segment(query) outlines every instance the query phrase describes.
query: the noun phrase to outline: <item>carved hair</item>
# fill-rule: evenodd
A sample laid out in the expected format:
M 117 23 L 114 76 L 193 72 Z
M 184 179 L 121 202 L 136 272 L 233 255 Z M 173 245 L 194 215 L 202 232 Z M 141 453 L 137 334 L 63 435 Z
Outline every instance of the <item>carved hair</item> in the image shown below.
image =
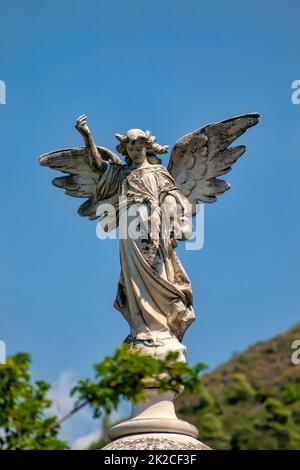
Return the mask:
M 163 154 L 168 152 L 169 146 L 167 145 L 162 146 L 156 143 L 156 138 L 149 130 L 145 131 L 138 129 L 132 129 L 127 131 L 125 135 L 116 134 L 116 138 L 119 140 L 120 144 L 116 146 L 116 150 L 120 153 L 125 156 L 125 160 L 128 165 L 130 165 L 132 161 L 127 152 L 126 145 L 132 140 L 137 138 L 141 138 L 145 140 L 147 147 L 147 159 L 149 163 L 154 164 L 161 164 L 162 160 L 157 157 L 156 154 Z

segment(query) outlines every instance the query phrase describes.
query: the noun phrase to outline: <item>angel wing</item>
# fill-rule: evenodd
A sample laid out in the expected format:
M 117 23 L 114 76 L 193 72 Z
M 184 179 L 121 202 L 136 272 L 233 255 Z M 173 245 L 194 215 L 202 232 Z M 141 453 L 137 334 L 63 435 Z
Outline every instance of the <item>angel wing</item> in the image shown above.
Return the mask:
M 78 208 L 78 213 L 82 216 L 87 216 L 92 220 L 98 217 L 96 215 L 97 204 L 99 201 L 97 197 L 97 185 L 102 175 L 91 167 L 88 163 L 88 155 L 85 147 L 63 149 L 48 153 L 41 156 L 39 161 L 42 166 L 47 166 L 51 168 L 68 174 L 65 176 L 54 178 L 52 182 L 54 186 L 65 189 L 65 194 L 73 197 L 84 198 L 89 198 Z M 119 157 L 109 150 L 103 147 L 98 146 L 102 159 L 108 162 L 113 162 L 118 165 L 122 163 Z
M 245 152 L 246 148 L 244 145 L 233 147 L 228 147 L 231 143 L 245 132 L 248 128 L 258 124 L 259 113 L 251 113 L 232 118 L 218 123 L 210 124 L 186 135 L 177 141 L 172 150 L 168 170 L 175 180 L 176 184 L 182 191 L 189 201 L 193 206 L 193 216 L 196 211 L 196 201 L 201 201 L 211 203 L 216 201 L 218 195 L 230 189 L 230 185 L 225 181 L 216 177 L 226 174 L 232 169 L 231 165 L 235 163 L 240 156 Z

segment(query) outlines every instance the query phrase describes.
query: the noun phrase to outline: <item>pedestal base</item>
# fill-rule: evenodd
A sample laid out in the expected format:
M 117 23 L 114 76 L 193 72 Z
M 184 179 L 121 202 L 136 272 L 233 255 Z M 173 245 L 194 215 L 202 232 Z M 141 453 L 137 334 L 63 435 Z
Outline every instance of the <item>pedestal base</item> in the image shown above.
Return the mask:
M 147 418 L 143 419 L 132 419 L 126 420 L 112 427 L 110 431 L 110 435 L 113 440 L 121 436 L 126 436 L 134 434 L 155 433 L 171 433 L 180 434 L 194 438 L 196 438 L 198 434 L 197 428 L 186 421 L 180 420 L 178 418 L 174 419 L 162 418 Z
M 198 432 L 197 428 L 185 421 L 178 419 L 175 412 L 174 404 L 174 400 L 176 393 L 174 390 L 170 390 L 162 392 L 157 388 L 145 388 L 146 401 L 144 401 L 132 404 L 132 411 L 131 418 L 121 422 L 111 428 L 110 435 L 112 439 L 133 434 L 150 433 L 156 432 L 163 433 L 176 433 L 186 435 L 196 439 Z
M 110 436 L 114 441 L 103 448 L 105 450 L 122 449 L 126 450 L 171 449 L 185 450 L 183 449 L 209 450 L 209 448 L 196 439 L 199 432 L 196 427 L 185 421 L 178 419 L 175 412 L 174 403 L 174 399 L 177 392 L 172 390 L 162 392 L 157 388 L 145 388 L 146 401 L 135 403 L 132 404 L 132 417 L 113 426 L 110 431 Z

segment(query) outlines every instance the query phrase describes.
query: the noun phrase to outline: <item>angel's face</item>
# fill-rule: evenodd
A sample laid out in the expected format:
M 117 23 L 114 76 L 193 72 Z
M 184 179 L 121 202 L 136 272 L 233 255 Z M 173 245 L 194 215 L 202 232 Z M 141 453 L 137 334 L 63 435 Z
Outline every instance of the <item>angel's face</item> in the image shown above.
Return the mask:
M 138 138 L 133 138 L 129 140 L 130 141 L 126 144 L 126 148 L 128 155 L 134 164 L 139 164 L 143 163 L 146 159 L 147 155 L 147 147 L 145 139 L 140 137 L 136 137 Z

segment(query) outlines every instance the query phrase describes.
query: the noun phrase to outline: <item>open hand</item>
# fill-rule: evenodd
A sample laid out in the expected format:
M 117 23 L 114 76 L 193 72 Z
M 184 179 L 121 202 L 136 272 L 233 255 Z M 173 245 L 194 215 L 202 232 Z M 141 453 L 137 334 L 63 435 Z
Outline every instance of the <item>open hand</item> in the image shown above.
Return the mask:
M 85 115 L 81 115 L 77 120 L 75 126 L 75 127 L 83 136 L 86 135 L 90 134 L 90 132 L 89 128 L 87 124 L 87 116 Z

